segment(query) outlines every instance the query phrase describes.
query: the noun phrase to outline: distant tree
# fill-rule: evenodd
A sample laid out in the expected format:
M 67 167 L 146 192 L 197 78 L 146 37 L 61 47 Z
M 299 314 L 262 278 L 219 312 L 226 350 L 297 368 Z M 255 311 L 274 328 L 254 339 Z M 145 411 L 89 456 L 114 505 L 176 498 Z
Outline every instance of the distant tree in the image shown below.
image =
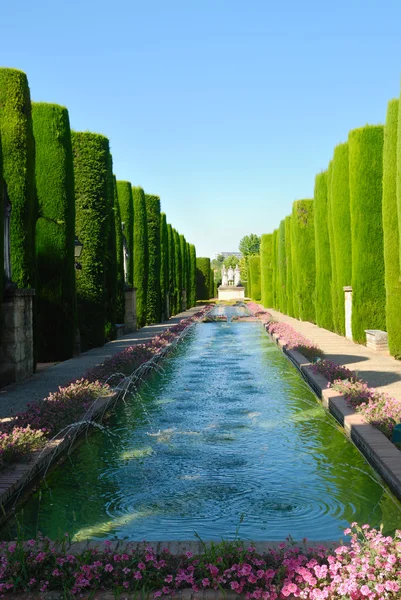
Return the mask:
M 260 242 L 260 237 L 255 234 L 251 234 L 243 237 L 239 244 L 239 251 L 246 257 L 252 255 L 259 254 Z
M 238 257 L 235 256 L 235 255 L 231 255 L 225 258 L 223 263 L 226 268 L 232 267 L 235 268 L 235 267 L 238 263 Z
M 220 270 L 221 268 L 222 263 L 217 260 L 218 259 L 213 259 L 211 262 L 211 268 L 214 270 Z

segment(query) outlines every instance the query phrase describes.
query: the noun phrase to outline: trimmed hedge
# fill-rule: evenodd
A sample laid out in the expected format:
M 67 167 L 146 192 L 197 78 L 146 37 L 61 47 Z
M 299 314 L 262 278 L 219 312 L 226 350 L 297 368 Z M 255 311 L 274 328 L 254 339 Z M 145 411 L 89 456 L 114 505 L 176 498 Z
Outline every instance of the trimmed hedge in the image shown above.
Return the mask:
M 160 216 L 160 239 L 161 257 L 160 280 L 160 292 L 161 296 L 162 318 L 163 320 L 169 318 L 168 309 L 169 279 L 169 256 L 168 237 L 166 217 L 165 213 L 162 212 Z
M 385 307 L 386 299 L 384 280 L 384 261 L 382 215 L 383 138 L 384 134 L 384 126 L 366 126 L 349 132 L 349 169 L 352 247 L 352 286 L 353 290 L 352 331 L 354 342 L 365 343 L 365 329 L 386 329 Z
M 343 287 L 351 285 L 352 275 L 352 251 L 349 176 L 349 147 L 347 142 L 337 146 L 334 150 L 332 165 L 331 200 L 330 215 L 332 227 L 332 236 L 331 247 L 334 255 L 335 275 L 333 279 L 334 298 L 333 303 L 333 328 L 337 332 L 345 336 L 345 303 Z
M 273 305 L 273 294 L 272 279 L 273 273 L 272 256 L 273 250 L 272 246 L 273 238 L 273 234 L 262 234 L 260 248 L 260 261 L 261 283 L 261 303 L 266 308 L 271 308 Z
M 108 164 L 108 180 L 107 211 L 104 216 L 106 223 L 107 246 L 105 262 L 106 309 L 105 340 L 109 341 L 116 338 L 117 308 L 117 251 L 116 228 L 115 194 L 112 159 L 111 153 L 109 151 Z
M 401 305 L 400 256 L 398 251 L 400 243 L 400 221 L 393 216 L 397 214 L 397 143 L 399 100 L 394 98 L 388 103 L 387 116 L 384 132 L 383 161 L 383 180 L 382 203 L 384 251 L 386 299 L 386 324 L 388 335 L 388 341 L 390 353 L 397 358 L 401 358 Z
M 114 207 L 115 230 L 116 252 L 116 322 L 123 325 L 125 321 L 125 284 L 124 259 L 123 235 L 120 206 L 118 198 L 118 193 L 116 177 L 113 175 Z
M 180 239 L 178 232 L 173 228 L 174 245 L 175 261 L 175 314 L 181 313 L 182 309 L 182 261 Z
M 127 262 L 127 280 L 126 282 L 128 287 L 133 287 L 134 273 L 134 213 L 132 187 L 130 182 L 126 181 L 117 181 L 117 195 L 121 221 L 123 225 L 123 234 L 126 240 L 128 250 L 129 254 Z
M 326 329 L 333 330 L 332 303 L 327 301 L 330 297 L 332 281 L 331 280 L 331 266 L 330 245 L 328 227 L 328 222 L 327 175 L 327 170 L 317 175 L 315 179 L 314 198 L 314 217 L 315 239 L 316 267 L 316 321 L 317 325 Z
M 209 296 L 210 288 L 210 258 L 202 257 L 196 257 L 196 293 L 197 299 L 202 300 L 207 300 L 211 297 Z
M 287 313 L 287 298 L 286 281 L 287 277 L 286 270 L 287 265 L 286 254 L 285 229 L 285 222 L 283 219 L 280 223 L 278 233 L 278 253 L 277 257 L 278 263 L 278 293 L 280 308 L 281 312 Z
M 278 275 L 278 264 L 277 247 L 278 231 L 277 229 L 273 231 L 272 238 L 272 292 L 273 308 L 278 309 L 277 287 Z
M 294 281 L 294 308 L 297 317 L 305 321 L 315 322 L 316 311 L 315 313 L 314 294 L 316 279 L 315 241 L 314 222 L 314 202 L 310 199 L 294 201 L 293 205 L 291 227 L 293 243 L 292 251 L 294 268 L 293 275 L 296 273 L 296 277 Z
M 10 241 L 11 267 L 12 281 L 20 288 L 31 288 L 36 286 L 35 275 L 36 264 L 35 257 L 35 233 L 37 213 L 37 205 L 35 187 L 35 147 L 32 122 L 30 92 L 26 75 L 22 72 L 14 69 L 0 68 L 0 137 L 2 146 L 3 168 L 3 177 L 11 204 Z
M 195 306 L 197 298 L 196 291 L 196 249 L 194 245 L 190 243 L 190 306 Z
M 187 308 L 189 308 L 193 306 L 193 304 L 191 304 L 191 265 L 190 250 L 190 246 L 189 242 L 186 242 L 186 254 L 187 258 L 186 277 L 186 286 Z
M 291 216 L 286 216 L 285 221 L 285 235 L 286 257 L 286 283 L 287 305 L 287 314 L 294 317 L 293 296 L 293 283 L 292 260 L 291 231 Z
M 43 103 L 32 103 L 32 115 L 36 152 L 35 174 L 38 205 L 38 219 L 36 223 L 36 313 L 38 337 L 38 360 L 42 362 L 65 360 L 73 356 L 77 321 L 75 293 L 75 260 L 74 255 L 75 211 L 74 176 L 69 116 L 67 109 L 58 105 Z
M 146 323 L 147 290 L 148 288 L 148 238 L 146 208 L 144 190 L 140 187 L 133 187 L 132 190 L 133 199 L 134 227 L 133 246 L 134 250 L 133 257 L 134 281 L 134 286 L 136 289 L 136 301 L 137 323 L 138 328 L 143 327 Z
M 3 164 L 2 155 L 1 134 L 0 137 L 0 264 L 4 264 L 4 214 L 5 190 L 3 178 Z M 4 282 L 3 284 L 4 269 L 0 269 L 0 297 L 3 298 L 3 292 Z
M 82 266 L 82 270 L 77 271 L 76 281 L 78 317 L 79 328 L 81 335 L 81 346 L 83 350 L 103 345 L 105 340 L 106 306 L 105 264 L 107 259 L 109 226 L 109 220 L 105 218 L 110 209 L 110 155 L 108 139 L 102 135 L 88 132 L 71 132 L 75 182 L 76 234 L 83 245 L 81 256 L 79 260 Z
M 160 265 L 161 261 L 160 250 L 160 197 L 153 195 L 145 194 L 148 238 L 148 286 L 147 297 L 146 324 L 160 323 L 161 319 L 160 273 Z
M 328 300 L 330 296 L 331 300 L 333 321 L 333 330 L 338 333 L 339 329 L 338 322 L 339 322 L 338 305 L 337 280 L 336 257 L 335 251 L 332 250 L 335 248 L 334 239 L 334 231 L 332 214 L 333 210 L 332 190 L 333 186 L 332 184 L 333 160 L 331 160 L 327 170 L 327 196 L 328 218 L 328 231 L 330 248 L 331 272 L 331 287 L 328 298 Z
M 249 271 L 251 284 L 251 288 L 250 292 L 252 300 L 259 302 L 261 299 L 261 278 L 260 259 L 260 255 L 252 255 L 248 257 L 249 265 Z
M 187 263 L 186 242 L 185 238 L 182 233 L 179 235 L 180 243 L 181 262 L 182 276 L 182 290 L 186 290 L 187 291 L 186 287 L 187 285 Z
M 214 282 L 214 273 L 213 269 L 210 269 L 210 277 L 209 290 L 209 294 L 210 294 L 209 298 L 214 298 L 214 291 L 215 287 Z
M 169 253 L 169 289 L 170 297 L 169 301 L 170 305 L 170 314 L 174 315 L 177 313 L 176 308 L 176 299 L 175 276 L 175 249 L 174 236 L 173 229 L 171 224 L 167 224 L 168 243 Z

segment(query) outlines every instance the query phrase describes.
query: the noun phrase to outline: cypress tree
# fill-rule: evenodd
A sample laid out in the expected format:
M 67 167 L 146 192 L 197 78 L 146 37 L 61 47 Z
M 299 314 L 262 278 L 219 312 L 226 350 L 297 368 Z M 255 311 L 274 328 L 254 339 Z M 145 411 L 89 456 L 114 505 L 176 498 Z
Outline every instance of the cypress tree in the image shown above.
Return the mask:
M 329 296 L 331 300 L 333 321 L 333 330 L 338 333 L 339 331 L 339 316 L 337 282 L 337 276 L 336 259 L 334 235 L 333 214 L 336 208 L 333 203 L 333 193 L 332 195 L 333 187 L 333 160 L 331 160 L 327 170 L 327 195 L 328 217 L 328 229 L 330 249 L 331 269 L 331 288 Z
M 330 244 L 328 226 L 328 218 L 327 179 L 327 170 L 317 175 L 315 179 L 314 198 L 314 217 L 315 239 L 316 261 L 316 322 L 318 326 L 331 330 L 333 329 L 332 303 L 327 301 L 330 296 L 332 283 L 331 278 L 331 267 Z
M 125 282 L 124 259 L 123 230 L 122 226 L 120 206 L 118 198 L 118 191 L 116 177 L 113 176 L 114 207 L 115 229 L 116 251 L 116 322 L 122 325 L 125 321 Z M 128 255 L 128 261 L 131 259 Z M 129 264 L 127 270 L 128 272 Z
M 37 205 L 35 187 L 35 148 L 32 122 L 30 92 L 26 75 L 22 72 L 14 69 L 0 68 L 0 137 L 2 146 L 3 168 L 3 178 L 5 186 L 6 195 L 11 205 L 10 232 L 10 252 L 12 281 L 20 288 L 28 288 L 35 287 L 35 232 L 37 213 Z
M 190 305 L 195 307 L 197 298 L 196 293 L 196 250 L 194 245 L 190 243 Z
M 294 269 L 292 274 L 296 273 L 296 282 L 294 288 L 294 305 L 298 318 L 305 321 L 315 322 L 315 305 L 314 301 L 316 277 L 315 242 L 314 221 L 314 204 L 312 199 L 294 201 L 293 206 L 291 228 L 293 238 L 293 242 L 292 252 Z
M 209 294 L 209 298 L 214 298 L 214 272 L 211 268 L 210 271 L 210 277 Z
M 161 260 L 160 253 L 160 197 L 153 195 L 145 194 L 147 220 L 148 240 L 148 280 L 146 324 L 160 323 L 161 319 L 160 275 L 160 264 Z
M 277 254 L 278 262 L 278 292 L 280 307 L 281 312 L 287 313 L 287 294 L 286 285 L 287 275 L 286 271 L 287 267 L 286 251 L 285 234 L 285 222 L 283 219 L 280 223 L 278 233 L 278 256 Z
M 253 300 L 252 285 L 252 275 L 250 267 L 249 257 L 248 255 L 247 274 L 247 294 L 251 300 L 252 298 Z
M 176 304 L 177 304 L 175 295 L 176 293 L 176 286 L 175 282 L 176 278 L 175 269 L 175 249 L 173 228 L 172 228 L 171 224 L 167 224 L 168 243 L 169 253 L 169 287 L 170 301 L 169 299 L 170 307 L 170 314 L 173 315 L 177 314 L 176 308 Z
M 262 304 L 265 308 L 271 308 L 273 305 L 273 287 L 272 282 L 273 270 L 272 259 L 273 249 L 272 245 L 273 239 L 273 234 L 262 234 L 261 238 L 260 253 L 261 300 Z
M 4 216 L 5 188 L 3 178 L 3 167 L 2 152 L 1 135 L 0 138 L 0 264 L 4 264 Z M 3 298 L 4 284 L 3 279 L 4 273 L 4 269 L 0 269 L 0 298 Z
M 249 268 L 251 284 L 251 289 L 252 299 L 258 303 L 261 299 L 261 283 L 260 260 L 260 255 L 252 255 L 248 257 L 249 263 Z
M 197 299 L 204 300 L 209 300 L 210 274 L 210 258 L 202 257 L 196 257 L 196 291 Z
M 273 231 L 272 238 L 272 284 L 273 308 L 278 309 L 277 287 L 278 273 L 278 265 L 277 248 L 277 244 L 278 230 L 277 229 Z
M 104 216 L 106 224 L 106 234 L 107 238 L 106 255 L 104 268 L 105 270 L 105 280 L 106 294 L 105 299 L 106 307 L 105 340 L 109 341 L 116 338 L 117 307 L 117 253 L 116 226 L 115 195 L 112 160 L 111 154 L 109 151 L 108 162 L 108 175 L 107 209 Z
M 181 257 L 182 279 L 182 288 L 186 290 L 187 281 L 187 277 L 186 273 L 187 269 L 186 243 L 185 237 L 181 233 L 179 237 L 180 239 L 180 247 Z
M 134 213 L 132 189 L 131 183 L 127 181 L 117 181 L 117 192 L 119 209 L 123 232 L 126 241 L 128 253 L 127 266 L 127 280 L 126 282 L 128 287 L 133 287 L 134 266 Z
M 287 314 L 294 317 L 293 294 L 293 282 L 292 259 L 291 230 L 291 216 L 286 216 L 285 221 L 285 235 L 286 257 L 286 281 L 287 303 Z
M 333 276 L 334 299 L 333 304 L 333 328 L 337 332 L 345 336 L 345 303 L 343 287 L 351 285 L 352 275 L 352 254 L 349 179 L 349 149 L 348 142 L 337 146 L 334 150 L 332 165 L 331 198 L 331 209 L 330 213 L 332 226 L 332 239 L 330 243 L 335 255 L 334 259 L 335 271 L 335 280 Z
M 165 319 L 169 317 L 167 309 L 167 296 L 169 293 L 169 250 L 166 216 L 162 211 L 160 221 L 160 235 L 161 257 L 160 280 L 160 284 L 162 308 L 162 318 Z
M 393 216 L 397 214 L 397 191 L 401 192 L 401 181 L 397 180 L 397 133 L 399 125 L 399 99 L 393 99 L 388 103 L 387 116 L 384 132 L 383 161 L 383 191 L 382 202 L 385 276 L 386 300 L 386 321 L 388 336 L 388 341 L 390 353 L 397 358 L 401 358 L 401 302 L 400 259 L 398 251 L 400 242 L 400 221 Z
M 182 311 L 182 258 L 181 253 L 180 238 L 178 232 L 173 228 L 174 243 L 175 263 L 175 307 L 176 315 Z
M 133 255 L 134 271 L 134 286 L 136 289 L 136 302 L 137 324 L 138 328 L 143 327 L 146 323 L 147 292 L 148 286 L 148 237 L 145 196 L 142 187 L 132 187 L 134 215 L 134 230 L 133 243 L 134 251 Z
M 383 126 L 366 126 L 359 129 L 352 130 L 349 134 L 349 168 L 352 252 L 352 287 L 353 291 L 352 330 L 354 342 L 365 343 L 365 329 L 386 329 L 385 307 L 386 299 L 384 280 L 384 260 L 382 214 L 383 139 Z
M 81 335 L 81 345 L 83 350 L 103 345 L 105 340 L 106 306 L 105 266 L 107 259 L 109 236 L 109 221 L 105 216 L 110 212 L 110 156 L 108 139 L 102 135 L 86 132 L 71 132 L 75 183 L 75 196 L 76 218 L 75 228 L 76 234 L 83 245 L 80 261 L 82 269 L 77 272 L 76 282 L 78 317 L 79 328 Z
M 293 313 L 293 317 L 299 319 L 299 301 L 297 293 L 298 285 L 298 274 L 296 260 L 296 247 L 297 243 L 296 234 L 296 227 L 295 220 L 292 212 L 291 219 L 291 261 L 292 283 L 292 295 Z
M 37 279 L 36 290 L 38 342 L 38 359 L 43 362 L 55 360 L 62 361 L 72 357 L 74 350 L 76 323 L 74 236 L 75 236 L 75 210 L 74 177 L 69 117 L 67 109 L 58 105 L 42 103 L 32 103 L 32 114 L 36 153 L 35 175 L 38 204 L 38 219 L 36 223 L 36 251 Z
M 190 245 L 188 241 L 186 244 L 186 254 L 187 260 L 186 275 L 186 279 L 187 301 L 187 308 L 189 308 L 193 306 L 193 304 L 191 304 L 191 278 L 190 280 L 191 274 L 191 266 L 190 249 Z

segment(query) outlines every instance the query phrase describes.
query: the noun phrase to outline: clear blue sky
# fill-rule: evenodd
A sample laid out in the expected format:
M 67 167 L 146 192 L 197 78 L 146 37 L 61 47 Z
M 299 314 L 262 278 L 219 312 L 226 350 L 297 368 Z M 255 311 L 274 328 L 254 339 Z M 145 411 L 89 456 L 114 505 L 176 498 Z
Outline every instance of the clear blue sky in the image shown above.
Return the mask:
M 388 99 L 398 96 L 401 67 L 401 1 L 337 0 L 240 1 L 236 0 L 112 0 L 9 0 L 1 5 L 0 60 L 3 66 L 19 68 L 27 73 L 33 100 L 60 103 L 69 108 L 72 128 L 102 133 L 110 138 L 116 176 L 159 196 L 168 220 L 196 246 L 198 255 L 211 256 L 220 251 L 237 251 L 240 238 L 251 233 L 270 233 L 291 210 L 292 200 L 313 196 L 314 175 L 327 167 L 335 145 L 347 139 L 348 130 L 370 123 L 384 123 Z

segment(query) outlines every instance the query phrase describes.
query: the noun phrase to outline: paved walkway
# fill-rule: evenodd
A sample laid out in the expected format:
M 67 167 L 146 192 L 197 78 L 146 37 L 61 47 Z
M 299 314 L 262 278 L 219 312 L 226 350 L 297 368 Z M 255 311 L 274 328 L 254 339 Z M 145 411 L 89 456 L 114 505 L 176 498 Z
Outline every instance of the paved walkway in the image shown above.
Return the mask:
M 191 316 L 199 310 L 198 306 L 174 316 L 164 323 L 147 326 L 135 332 L 128 334 L 101 347 L 93 349 L 69 360 L 55 364 L 46 368 L 39 368 L 37 373 L 21 382 L 12 384 L 0 390 L 0 418 L 5 418 L 25 409 L 28 403 L 43 399 L 51 392 L 56 392 L 59 386 L 63 386 L 82 377 L 87 370 L 126 348 L 136 344 L 147 342 L 184 318 Z
M 334 333 L 319 327 L 309 322 L 303 322 L 283 314 L 273 309 L 267 309 L 277 320 L 285 322 L 314 342 L 325 352 L 327 358 L 356 372 L 372 387 L 387 393 L 401 401 L 401 362 L 389 356 L 383 355 Z

